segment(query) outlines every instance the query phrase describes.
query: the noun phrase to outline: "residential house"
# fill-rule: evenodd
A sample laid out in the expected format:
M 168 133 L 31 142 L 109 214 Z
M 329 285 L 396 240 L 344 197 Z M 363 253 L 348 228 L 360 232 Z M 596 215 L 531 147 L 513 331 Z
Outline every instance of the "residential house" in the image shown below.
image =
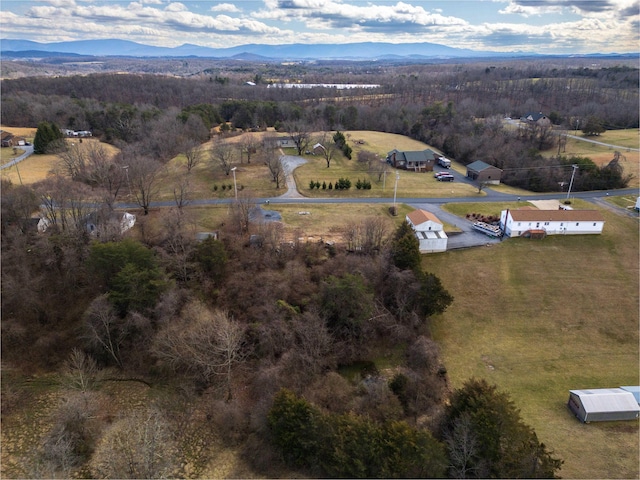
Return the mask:
M 407 222 L 411 225 L 419 242 L 419 249 L 421 253 L 445 252 L 447 248 L 448 237 L 444 231 L 443 223 L 433 214 L 424 210 L 418 209 L 409 213 L 406 217 Z
M 537 113 L 527 113 L 519 119 L 523 122 L 528 123 L 532 123 L 536 124 L 540 126 L 550 126 L 552 122 L 550 119 L 541 112 Z
M 133 227 L 136 221 L 136 216 L 125 212 L 101 211 L 97 211 L 89 214 L 82 220 L 84 227 L 89 235 L 98 237 L 107 238 L 118 234 L 122 234 Z M 46 215 L 41 217 L 37 224 L 37 228 L 40 233 L 44 233 L 51 225 L 51 220 Z
M 293 139 L 289 137 L 285 138 L 278 138 L 277 141 L 278 147 L 283 148 L 296 148 L 296 145 Z
M 395 168 L 417 171 L 433 171 L 434 166 L 441 155 L 435 152 L 430 149 L 426 149 L 422 151 L 401 151 L 394 149 L 387 154 L 386 161 Z
M 593 210 L 566 210 L 562 209 L 554 210 L 520 209 L 513 210 L 508 209 L 501 212 L 500 225 L 505 235 L 510 237 L 529 236 L 534 232 L 542 232 L 546 235 L 569 234 L 601 234 L 603 230 L 604 220 L 600 212 Z
M 10 147 L 21 146 L 25 145 L 25 138 L 17 136 L 12 133 L 5 131 L 0 131 L 0 138 L 2 147 Z
M 466 176 L 470 179 L 480 183 L 499 184 L 501 179 L 502 170 L 494 166 L 488 164 L 482 161 L 475 161 L 468 165 L 467 166 L 467 172 Z

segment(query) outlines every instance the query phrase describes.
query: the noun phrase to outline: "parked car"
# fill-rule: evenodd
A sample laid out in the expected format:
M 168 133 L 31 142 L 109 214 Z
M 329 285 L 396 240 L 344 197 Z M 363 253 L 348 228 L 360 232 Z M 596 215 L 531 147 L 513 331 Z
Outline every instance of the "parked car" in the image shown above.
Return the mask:
M 454 176 L 450 174 L 446 174 L 444 175 L 439 175 L 437 178 L 438 181 L 445 181 L 449 182 L 454 180 Z
M 445 171 L 441 171 L 439 172 L 435 172 L 434 174 L 434 178 L 436 178 L 436 179 L 441 176 L 446 175 L 451 175 L 451 173 Z

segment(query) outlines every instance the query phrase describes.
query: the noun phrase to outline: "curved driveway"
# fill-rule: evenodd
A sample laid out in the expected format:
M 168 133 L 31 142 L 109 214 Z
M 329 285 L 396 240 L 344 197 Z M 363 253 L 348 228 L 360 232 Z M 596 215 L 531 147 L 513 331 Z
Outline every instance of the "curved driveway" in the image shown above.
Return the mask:
M 0 170 L 13 166 L 21 161 L 25 159 L 29 156 L 33 154 L 34 149 L 33 145 L 24 145 L 26 146 L 22 146 L 18 147 L 25 150 L 25 152 L 11 161 L 1 166 L 0 165 Z

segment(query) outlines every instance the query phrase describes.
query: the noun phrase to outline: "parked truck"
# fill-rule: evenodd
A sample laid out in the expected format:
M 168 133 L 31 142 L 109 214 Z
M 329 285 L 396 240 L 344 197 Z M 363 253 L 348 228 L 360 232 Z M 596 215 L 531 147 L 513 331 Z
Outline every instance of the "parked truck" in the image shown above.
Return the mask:
M 439 165 L 445 168 L 449 168 L 451 165 L 451 161 L 446 158 L 441 156 L 440 158 L 439 156 L 438 163 Z

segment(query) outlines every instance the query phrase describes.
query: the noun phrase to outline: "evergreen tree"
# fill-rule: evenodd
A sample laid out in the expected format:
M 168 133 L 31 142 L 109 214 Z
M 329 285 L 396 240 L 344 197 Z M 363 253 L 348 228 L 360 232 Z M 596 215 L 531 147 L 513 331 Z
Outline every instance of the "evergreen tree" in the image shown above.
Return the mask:
M 417 270 L 420 266 L 421 258 L 419 248 L 419 242 L 412 228 L 406 220 L 397 228 L 391 246 L 391 255 L 393 264 L 400 269 L 404 270 L 408 269 L 413 270 Z
M 39 154 L 52 153 L 50 152 L 57 149 L 62 146 L 62 140 L 64 137 L 62 133 L 55 123 L 43 122 L 39 122 L 34 140 L 34 153 Z

